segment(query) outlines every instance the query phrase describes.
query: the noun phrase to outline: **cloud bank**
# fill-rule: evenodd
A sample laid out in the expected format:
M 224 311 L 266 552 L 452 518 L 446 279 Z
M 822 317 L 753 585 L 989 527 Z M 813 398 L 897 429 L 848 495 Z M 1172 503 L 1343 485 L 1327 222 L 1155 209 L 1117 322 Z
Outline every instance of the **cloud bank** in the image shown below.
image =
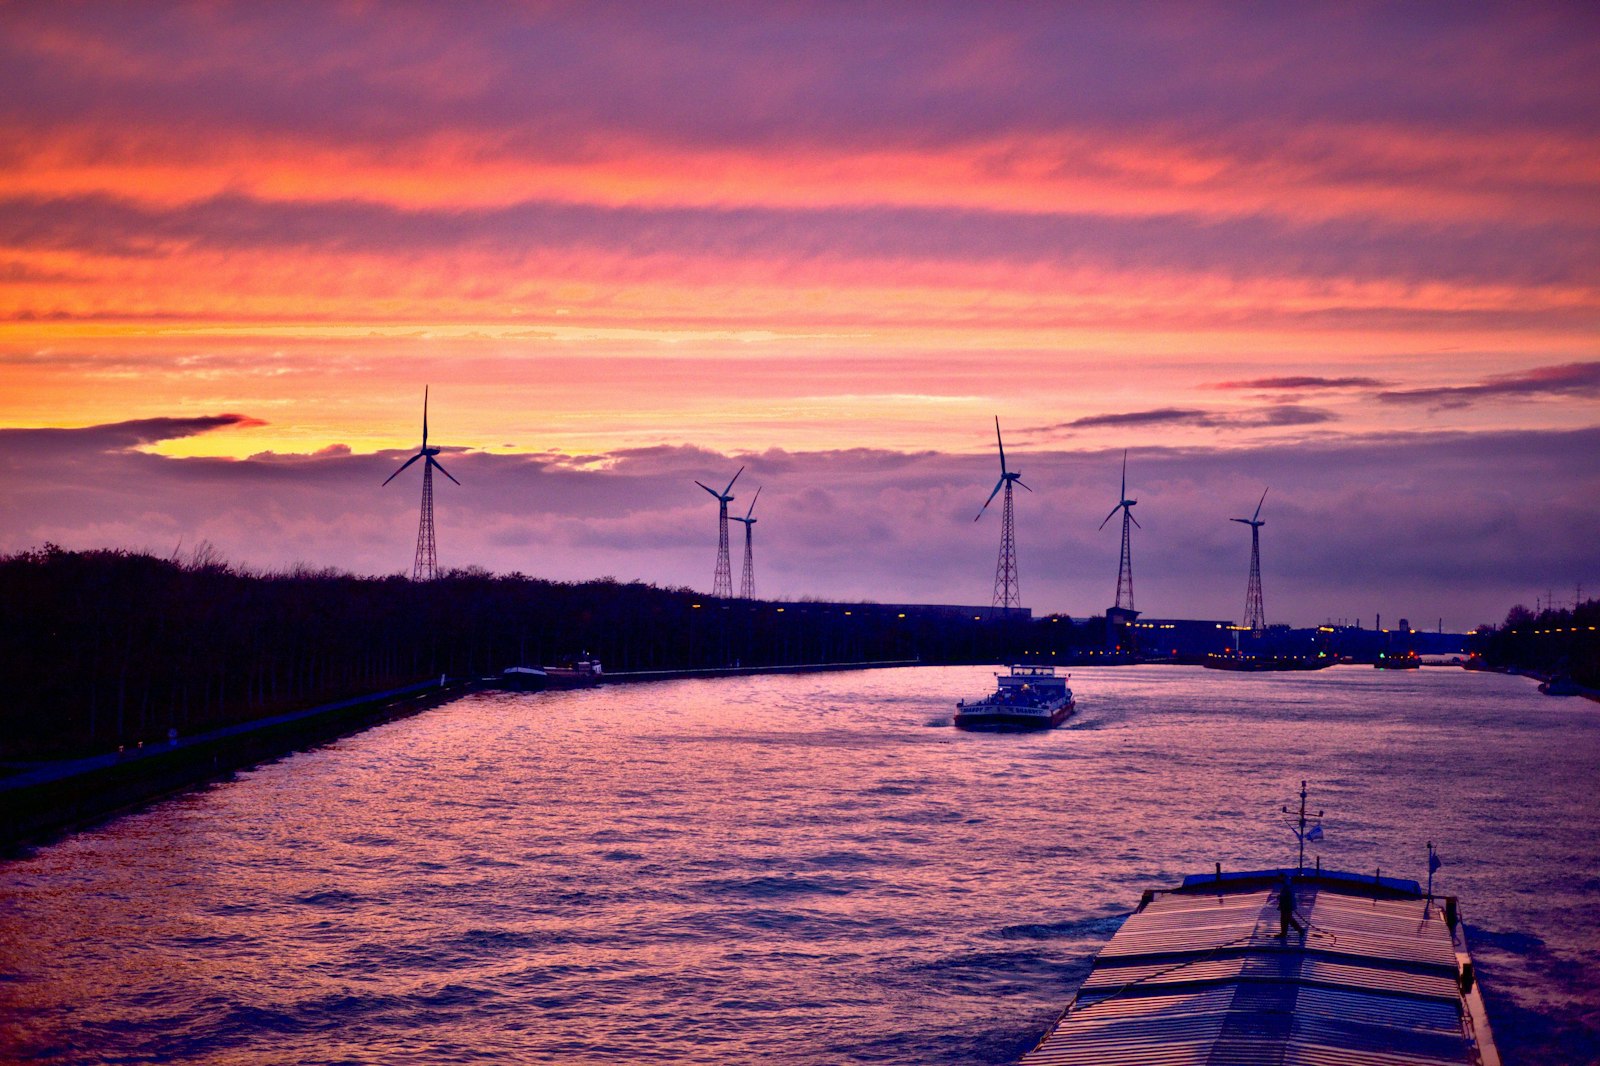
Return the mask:
M 1571 432 L 1364 436 L 1296 446 L 1134 449 L 1128 458 L 1128 491 L 1141 502 L 1134 551 L 1137 605 L 1151 615 L 1233 618 L 1241 612 L 1249 544 L 1227 520 L 1272 486 L 1263 538 L 1263 566 L 1270 619 L 1305 624 L 1381 613 L 1461 627 L 1498 619 L 1511 604 L 1580 582 L 1593 586 L 1600 568 L 1600 543 L 1591 534 L 1600 515 L 1600 428 Z M 742 464 L 736 511 L 761 487 L 755 545 L 758 586 L 765 596 L 985 604 L 992 587 L 999 523 L 971 521 L 993 478 L 993 457 L 865 449 L 727 454 L 687 446 L 660 446 L 578 457 L 457 451 L 448 460 L 462 486 L 435 482 L 440 561 L 446 567 L 481 566 L 572 581 L 604 575 L 701 588 L 710 586 L 716 539 L 716 508 L 693 481 L 724 482 Z M 236 563 L 269 568 L 304 562 L 378 573 L 409 571 L 417 517 L 417 479 L 407 475 L 380 489 L 405 452 L 278 454 L 236 460 L 167 457 L 129 447 L 143 437 L 221 429 L 240 415 L 73 429 L 0 431 L 0 491 L 10 503 L 1 548 L 14 550 L 51 541 L 70 547 L 128 546 L 162 552 L 206 540 Z M 1114 531 L 1095 529 L 1118 489 L 1120 452 L 1014 449 L 1007 455 L 1036 491 L 1018 498 L 1018 544 L 1024 602 L 1037 611 L 1102 612 L 1115 588 L 1118 544 Z

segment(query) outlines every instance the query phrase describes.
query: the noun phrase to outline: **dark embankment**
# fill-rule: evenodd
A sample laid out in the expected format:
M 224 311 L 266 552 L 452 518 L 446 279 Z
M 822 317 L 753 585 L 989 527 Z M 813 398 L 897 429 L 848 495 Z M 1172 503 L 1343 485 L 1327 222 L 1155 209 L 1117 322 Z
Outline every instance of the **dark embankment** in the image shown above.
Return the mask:
M 1536 613 L 1521 605 L 1512 608 L 1502 626 L 1481 628 L 1473 637 L 1472 648 L 1483 664 L 1495 669 L 1512 669 L 1546 678 L 1564 676 L 1589 689 L 1600 689 L 1600 600 L 1591 599 L 1568 609 L 1554 610 L 1547 608 Z
M 241 571 L 202 553 L 186 563 L 119 551 L 72 552 L 49 547 L 0 559 L 0 678 L 0 770 L 46 759 L 72 758 L 167 741 L 172 730 L 180 737 L 437 678 L 468 678 L 494 673 L 509 665 L 553 663 L 582 650 L 600 657 L 609 673 L 910 660 L 937 663 L 996 661 L 1037 643 L 1054 648 L 1103 641 L 1103 630 L 1054 621 L 980 620 L 948 609 L 710 599 L 692 591 L 605 580 L 572 584 L 462 570 L 430 583 L 308 570 L 264 574 Z
M 200 734 L 127 747 L 109 753 L 18 768 L 0 780 L 0 854 L 100 821 L 161 797 L 322 742 L 446 702 L 470 688 L 470 683 L 439 684 L 437 680 L 401 689 L 223 727 Z

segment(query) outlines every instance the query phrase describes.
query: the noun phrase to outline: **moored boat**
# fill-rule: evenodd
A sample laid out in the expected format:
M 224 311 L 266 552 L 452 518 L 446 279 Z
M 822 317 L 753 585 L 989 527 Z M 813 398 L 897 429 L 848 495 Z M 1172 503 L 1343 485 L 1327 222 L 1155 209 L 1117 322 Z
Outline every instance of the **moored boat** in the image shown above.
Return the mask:
M 597 685 L 604 679 L 602 665 L 599 659 L 585 654 L 558 666 L 545 666 L 543 670 L 547 677 L 548 688 L 571 688 Z
M 513 666 L 506 669 L 498 676 L 496 687 L 514 691 L 539 691 L 547 687 L 549 678 L 545 670 L 534 667 Z
M 586 687 L 599 684 L 605 679 L 600 659 L 584 655 L 560 664 L 540 667 L 514 666 L 506 669 L 490 683 L 500 688 L 518 691 L 534 691 Z
M 1552 696 L 1575 696 L 1583 694 L 1583 689 L 1570 675 L 1558 674 L 1539 684 L 1538 689 L 1541 693 Z
M 1057 726 L 1075 711 L 1075 699 L 1068 683 L 1070 677 L 1057 676 L 1054 666 L 1017 664 L 1011 667 L 1009 674 L 996 674 L 997 688 L 995 692 L 979 700 L 958 702 L 953 724 L 961 729 L 997 731 L 1043 729 Z

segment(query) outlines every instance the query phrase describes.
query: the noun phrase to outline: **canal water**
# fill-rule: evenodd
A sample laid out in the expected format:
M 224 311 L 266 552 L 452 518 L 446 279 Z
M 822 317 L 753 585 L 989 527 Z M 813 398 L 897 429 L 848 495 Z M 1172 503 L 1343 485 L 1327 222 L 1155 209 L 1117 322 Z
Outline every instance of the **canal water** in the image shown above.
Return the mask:
M 968 735 L 949 727 L 952 701 L 992 689 L 991 670 L 954 667 L 678 682 L 545 694 L 483 694 L 255 769 L 0 865 L 0 1061 L 56 1063 L 567 1063 L 958 1064 L 1011 1062 L 1043 1032 L 1145 887 L 1171 885 L 1187 873 L 1288 864 L 1294 847 L 1281 810 L 1307 778 L 1326 833 L 1314 852 L 1326 866 L 1422 879 L 1430 840 L 1444 859 L 1437 887 L 1460 897 L 1507 1063 L 1600 1063 L 1600 706 L 1538 695 L 1530 680 L 1437 668 L 1395 673 L 1347 666 L 1305 675 L 1235 675 L 1172 666 L 1079 670 L 1079 714 L 1061 729 L 1040 735 Z

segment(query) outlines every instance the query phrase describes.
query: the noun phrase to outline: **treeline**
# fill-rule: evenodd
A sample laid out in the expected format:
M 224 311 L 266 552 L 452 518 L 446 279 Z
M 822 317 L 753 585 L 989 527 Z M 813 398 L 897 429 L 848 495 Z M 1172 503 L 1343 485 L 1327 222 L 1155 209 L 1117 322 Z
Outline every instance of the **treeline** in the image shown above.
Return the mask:
M 1511 608 L 1502 627 L 1479 629 L 1472 646 L 1487 665 L 1499 668 L 1512 667 L 1549 676 L 1568 675 L 1581 685 L 1600 689 L 1600 600 L 1591 599 L 1571 609 L 1532 611 L 1522 605 Z
M 599 656 L 609 671 L 920 659 L 926 662 L 984 662 L 1021 653 L 1030 641 L 1048 639 L 1053 650 L 1104 638 L 1079 627 L 1015 621 L 981 622 L 965 617 L 864 605 L 715 600 L 689 590 L 604 580 L 569 584 L 468 569 L 428 583 L 307 569 L 260 574 L 233 567 L 204 549 L 184 561 L 114 550 L 75 552 L 47 547 L 0 558 L 0 694 L 0 759 L 13 760 L 87 753 L 182 734 L 431 678 L 484 676 L 518 664 L 550 664 L 584 651 Z

